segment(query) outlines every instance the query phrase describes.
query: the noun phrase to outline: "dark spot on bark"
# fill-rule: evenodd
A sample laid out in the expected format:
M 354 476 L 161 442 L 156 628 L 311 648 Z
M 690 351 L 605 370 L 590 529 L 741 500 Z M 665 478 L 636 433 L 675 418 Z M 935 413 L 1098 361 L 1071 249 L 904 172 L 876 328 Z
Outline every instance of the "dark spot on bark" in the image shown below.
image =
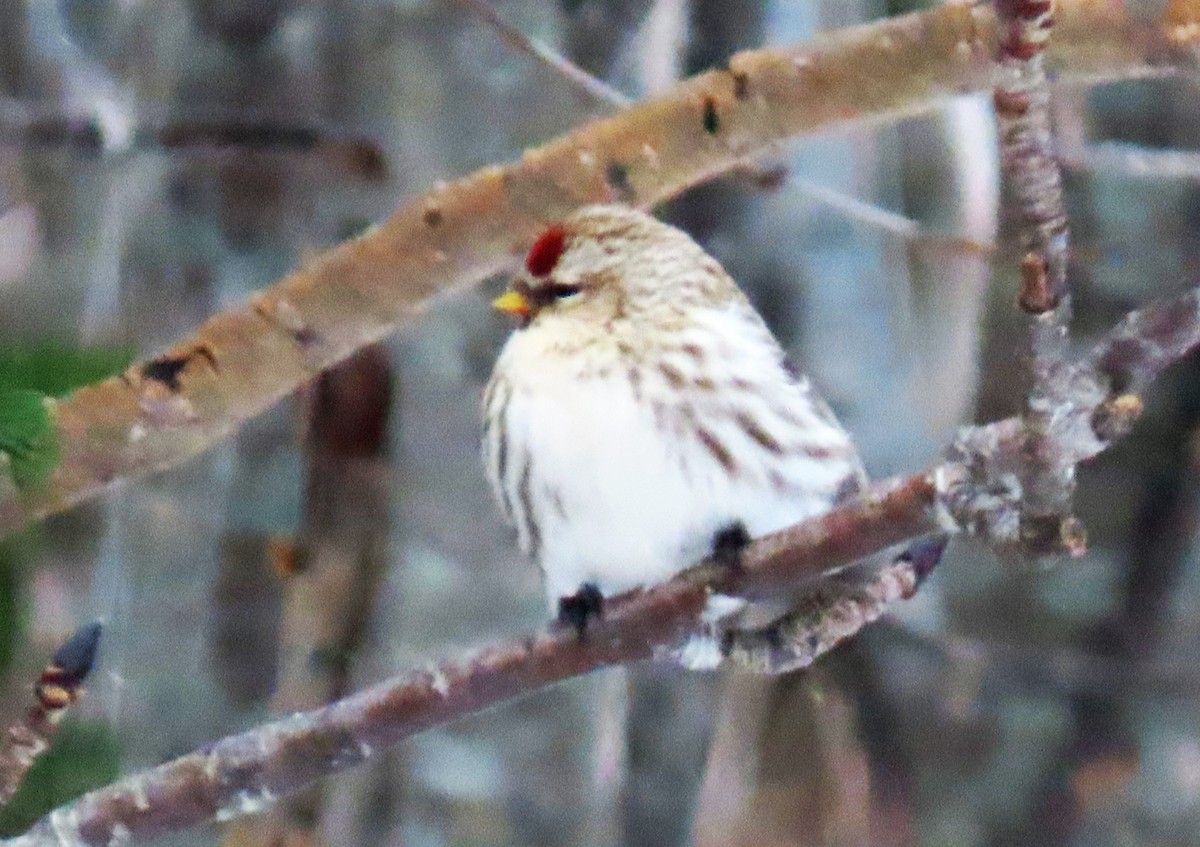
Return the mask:
M 703 106 L 703 125 L 705 132 L 711 135 L 718 134 L 720 127 L 720 120 L 717 111 L 715 99 L 711 96 L 705 96 Z
M 629 178 L 629 167 L 619 162 L 614 161 L 609 163 L 606 169 L 606 180 L 619 199 L 627 201 L 633 197 L 633 187 Z
M 215 354 L 207 344 L 200 344 L 183 355 L 166 355 L 147 362 L 141 367 L 141 375 L 144 380 L 151 380 L 163 383 L 171 392 L 178 392 L 181 387 L 179 378 L 193 360 L 197 358 L 203 359 L 214 372 L 218 370 Z
M 444 219 L 443 214 L 439 208 L 435 207 L 430 207 L 423 213 L 423 220 L 427 227 L 434 228 L 440 226 Z
M 314 330 L 305 327 L 291 333 L 296 342 L 303 347 L 307 347 L 316 344 L 320 339 L 320 335 Z
M 178 357 L 164 356 L 145 363 L 142 368 L 142 379 L 157 381 L 165 385 L 170 391 L 175 392 L 180 390 L 179 376 L 187 366 L 189 360 L 185 357 Z
M 198 356 L 204 360 L 215 373 L 218 369 L 215 354 L 210 346 L 206 344 L 201 344 L 194 349 L 191 356 Z
M 760 166 L 753 171 L 752 186 L 757 190 L 767 192 L 778 190 L 785 182 L 789 174 L 789 167 L 781 162 L 770 166 Z
M 749 94 L 749 79 L 748 74 L 741 72 L 731 72 L 734 84 L 734 94 L 736 99 L 743 100 L 747 98 Z

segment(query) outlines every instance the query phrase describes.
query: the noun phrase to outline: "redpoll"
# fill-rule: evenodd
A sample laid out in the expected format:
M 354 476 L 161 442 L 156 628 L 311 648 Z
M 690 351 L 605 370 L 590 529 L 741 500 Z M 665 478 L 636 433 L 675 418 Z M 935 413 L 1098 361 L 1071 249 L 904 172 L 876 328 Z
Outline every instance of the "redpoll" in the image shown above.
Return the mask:
M 524 270 L 493 306 L 521 317 L 521 326 L 503 347 L 485 394 L 483 452 L 487 474 L 505 516 L 515 525 L 521 549 L 539 563 L 552 612 L 581 629 L 606 596 L 662 581 L 708 556 L 827 510 L 838 498 L 857 490 L 865 477 L 853 443 L 807 380 L 787 369 L 781 348 L 749 301 L 721 266 L 684 233 L 631 208 L 592 205 L 545 231 L 529 251 Z M 702 652 L 682 657 L 691 666 L 715 664 L 720 638 L 708 638 Z

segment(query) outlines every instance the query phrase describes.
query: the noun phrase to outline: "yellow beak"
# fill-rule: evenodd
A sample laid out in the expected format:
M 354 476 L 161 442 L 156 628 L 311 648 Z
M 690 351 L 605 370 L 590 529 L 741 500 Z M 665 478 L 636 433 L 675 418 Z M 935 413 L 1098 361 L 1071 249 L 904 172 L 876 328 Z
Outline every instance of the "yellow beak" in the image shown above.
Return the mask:
M 491 306 L 498 311 L 524 318 L 530 314 L 531 304 L 526 296 L 514 290 L 509 290 L 492 302 Z

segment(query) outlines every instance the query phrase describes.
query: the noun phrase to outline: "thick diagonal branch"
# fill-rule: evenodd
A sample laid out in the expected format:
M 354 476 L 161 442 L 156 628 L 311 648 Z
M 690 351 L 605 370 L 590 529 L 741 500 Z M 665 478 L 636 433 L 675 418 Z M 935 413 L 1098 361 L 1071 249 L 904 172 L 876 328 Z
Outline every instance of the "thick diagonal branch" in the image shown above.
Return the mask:
M 236 736 L 88 794 L 39 821 L 28 834 L 0 844 L 9 847 L 106 845 L 132 837 L 147 838 L 213 819 L 222 820 L 261 809 L 274 798 L 295 793 L 321 777 L 355 765 L 411 734 L 597 668 L 651 658 L 656 648 L 669 647 L 695 629 L 713 584 L 724 592 L 760 595 L 788 590 L 864 554 L 934 528 L 936 490 L 930 476 L 922 474 L 876 486 L 856 502 L 752 544 L 738 570 L 710 562 L 648 591 L 624 595 L 609 602 L 604 618 L 593 622 L 582 641 L 572 629 L 557 629 L 401 676 L 317 710 L 300 713 Z M 915 578 L 889 573 L 890 585 L 915 585 Z M 842 599 L 861 589 L 849 584 L 829 601 Z
M 739 53 L 727 67 L 684 81 L 665 94 L 527 152 L 518 163 L 491 167 L 411 201 L 376 229 L 333 250 L 259 294 L 247 305 L 216 314 L 193 335 L 158 358 L 134 366 L 125 375 L 83 388 L 56 405 L 55 420 L 61 462 L 44 487 L 18 490 L 0 464 L 0 534 L 93 495 L 123 478 L 180 463 L 214 443 L 313 376 L 419 314 L 437 293 L 474 283 L 509 266 L 540 226 L 587 202 L 619 200 L 643 206 L 659 202 L 791 137 L 929 110 L 951 94 L 992 89 L 997 28 L 988 5 L 955 5 L 835 33 L 806 46 Z M 1171 3 L 1167 17 L 1146 23 L 1117 5 L 1063 0 L 1054 44 L 1047 56 L 1062 74 L 1117 77 L 1196 67 L 1200 0 Z

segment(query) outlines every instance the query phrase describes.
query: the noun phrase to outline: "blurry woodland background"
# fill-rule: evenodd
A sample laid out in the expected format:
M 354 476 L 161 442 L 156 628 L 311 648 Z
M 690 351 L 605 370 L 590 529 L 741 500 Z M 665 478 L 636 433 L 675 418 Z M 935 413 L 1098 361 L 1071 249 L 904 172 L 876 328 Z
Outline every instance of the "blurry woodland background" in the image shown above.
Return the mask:
M 1200 840 L 1200 360 L 1195 354 L 1158 382 L 1134 436 L 1083 470 L 1078 509 L 1093 542 L 1086 559 L 1039 568 L 1007 562 L 959 539 L 918 597 L 808 670 L 774 681 L 646 667 L 597 673 L 426 734 L 264 817 L 164 838 L 169 844 L 506 845 L 1179 845 Z M 608 108 L 505 43 L 477 16 L 438 0 L 0 0 L 0 378 L 61 392 L 152 353 L 327 246 L 382 218 L 406 197 L 545 140 Z M 4 835 L 86 788 L 467 646 L 540 628 L 546 616 L 535 567 L 521 560 L 491 505 L 477 460 L 478 396 L 509 325 L 486 307 L 499 282 L 443 298 L 426 317 L 346 363 L 196 460 L 41 523 L 0 544 L 0 719 L 13 718 L 46 656 L 75 627 L 95 617 L 107 621 L 101 666 L 56 744 L 0 819 Z M 726 263 L 856 437 L 873 476 L 915 470 L 929 461 L 961 421 L 994 419 L 1019 407 L 1022 329 L 1013 256 L 986 249 L 1005 238 L 990 102 L 973 97 L 922 119 L 799 143 L 770 164 L 788 168 L 778 186 L 736 174 L 661 209 Z M 1145 167 L 1137 148 L 1194 149 L 1200 142 L 1200 91 L 1192 80 L 1055 88 L 1055 114 L 1073 234 L 1071 276 L 1081 337 L 1138 304 L 1200 280 L 1200 169 Z M 751 45 L 800 42 L 820 31 L 922 6 L 891 0 L 496 0 L 499 14 L 629 95 L 643 95 Z M 816 188 L 830 188 L 920 221 L 918 237 L 827 206 Z

